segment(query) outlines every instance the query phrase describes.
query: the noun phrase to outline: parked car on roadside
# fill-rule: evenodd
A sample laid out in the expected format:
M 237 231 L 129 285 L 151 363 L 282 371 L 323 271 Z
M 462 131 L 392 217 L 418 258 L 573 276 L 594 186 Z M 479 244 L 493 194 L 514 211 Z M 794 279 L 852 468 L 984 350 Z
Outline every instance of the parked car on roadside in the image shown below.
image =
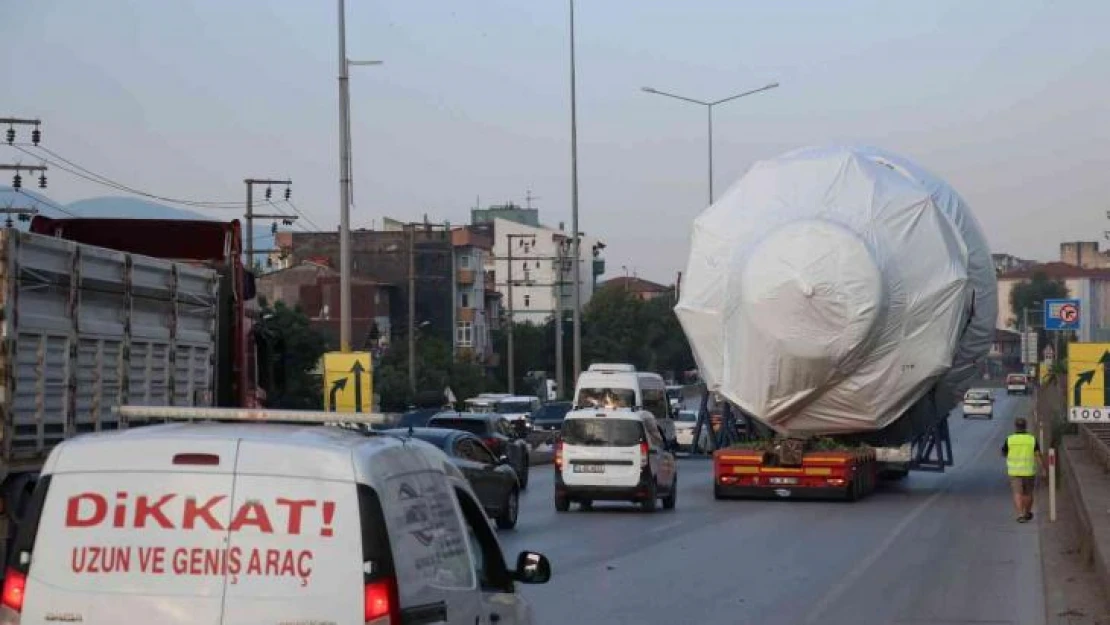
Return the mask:
M 1016 373 L 1007 375 L 1006 382 L 1006 386 L 1007 394 L 1018 394 L 1027 395 L 1029 392 L 1029 383 L 1028 376 Z
M 517 475 L 506 456 L 496 457 L 476 435 L 464 431 L 435 428 L 399 428 L 383 432 L 403 437 L 411 437 L 429 443 L 442 450 L 467 479 L 486 512 L 501 529 L 513 529 L 517 524 L 519 509 L 519 483 Z
M 501 414 L 441 412 L 428 421 L 426 427 L 433 428 L 461 430 L 478 436 L 497 457 L 506 456 L 517 474 L 522 491 L 527 488 L 529 473 L 529 447 L 527 441 L 520 437 L 510 421 Z

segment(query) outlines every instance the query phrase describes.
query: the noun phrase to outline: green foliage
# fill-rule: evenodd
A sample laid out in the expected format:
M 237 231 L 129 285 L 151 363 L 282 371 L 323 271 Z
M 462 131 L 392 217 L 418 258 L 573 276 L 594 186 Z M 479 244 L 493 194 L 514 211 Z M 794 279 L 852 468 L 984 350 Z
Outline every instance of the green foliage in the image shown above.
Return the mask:
M 1026 309 L 1030 309 L 1034 319 L 1040 319 L 1043 303 L 1047 299 L 1068 298 L 1068 291 L 1064 282 L 1050 279 L 1043 272 L 1035 272 L 1031 280 L 1023 281 L 1015 285 L 1010 294 L 1010 302 L 1011 312 L 1014 316 L 1011 320 L 1011 326 L 1020 328 Z
M 449 387 L 459 401 L 489 390 L 490 382 L 482 366 L 465 359 L 453 360 L 450 346 L 447 342 L 431 337 L 420 337 L 416 342 L 416 393 L 412 393 L 409 382 L 407 345 L 403 343 L 392 347 L 375 367 L 375 388 L 381 399 L 381 409 L 386 412 L 400 412 L 417 405 L 429 407 L 446 404 L 445 391 Z
M 267 405 L 275 408 L 320 410 L 322 399 L 321 379 L 310 372 L 317 366 L 326 348 L 326 339 L 311 327 L 307 316 L 298 308 L 291 308 L 279 301 L 271 306 L 265 302 L 261 303 L 262 316 L 257 328 L 260 349 L 259 354 L 259 368 L 260 378 L 267 393 Z
M 617 362 L 634 364 L 639 370 L 677 374 L 695 367 L 691 350 L 673 309 L 675 302 L 673 296 L 662 296 L 645 302 L 629 291 L 616 287 L 600 289 L 592 298 L 584 313 L 583 352 L 584 366 L 591 362 Z

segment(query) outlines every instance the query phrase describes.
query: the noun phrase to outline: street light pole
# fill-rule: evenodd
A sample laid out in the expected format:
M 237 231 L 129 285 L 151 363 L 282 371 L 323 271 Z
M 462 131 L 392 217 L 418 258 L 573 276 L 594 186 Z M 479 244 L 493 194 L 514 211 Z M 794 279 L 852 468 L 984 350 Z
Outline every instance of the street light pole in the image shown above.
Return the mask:
M 345 36 L 345 11 L 344 0 L 338 0 L 339 125 L 340 177 L 340 307 L 340 348 L 342 352 L 351 352 L 352 315 L 351 310 L 351 247 L 350 238 L 351 140 L 350 121 L 349 66 L 354 65 L 378 65 L 380 61 L 355 62 L 348 59 L 346 55 Z
M 582 369 L 581 330 L 581 261 L 579 215 L 577 149 L 575 36 L 574 21 L 574 0 L 569 0 L 570 67 L 571 138 L 572 196 L 573 272 L 573 344 L 574 378 L 576 382 Z
M 664 96 L 699 105 L 706 107 L 707 113 L 708 130 L 707 134 L 708 142 L 708 188 L 709 200 L 708 205 L 712 205 L 714 200 L 713 181 L 713 107 L 747 96 L 779 87 L 779 83 L 775 82 L 756 89 L 740 93 L 714 101 L 705 101 L 658 90 L 651 87 L 642 87 L 641 90 L 647 93 Z

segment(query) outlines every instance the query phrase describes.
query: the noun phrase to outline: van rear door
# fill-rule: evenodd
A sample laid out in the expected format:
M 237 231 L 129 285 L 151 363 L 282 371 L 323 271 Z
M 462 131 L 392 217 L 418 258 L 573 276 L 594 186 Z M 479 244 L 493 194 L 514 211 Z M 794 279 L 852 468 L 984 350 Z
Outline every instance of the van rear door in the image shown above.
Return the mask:
M 228 548 L 239 564 L 229 575 L 224 606 L 224 623 L 363 623 L 365 617 L 363 554 L 358 494 L 349 453 L 310 447 L 295 450 L 272 442 L 242 440 L 237 467 Z
M 43 503 L 38 513 L 38 529 L 33 541 L 21 536 L 18 542 L 29 554 L 13 553 L 12 562 L 29 561 L 22 623 L 79 622 L 89 625 L 124 623 L 194 624 L 219 623 L 228 557 L 225 547 L 231 520 L 232 470 L 236 458 L 237 442 L 212 439 L 187 440 L 130 440 L 117 438 L 100 443 L 91 441 L 62 448 L 57 454 Z

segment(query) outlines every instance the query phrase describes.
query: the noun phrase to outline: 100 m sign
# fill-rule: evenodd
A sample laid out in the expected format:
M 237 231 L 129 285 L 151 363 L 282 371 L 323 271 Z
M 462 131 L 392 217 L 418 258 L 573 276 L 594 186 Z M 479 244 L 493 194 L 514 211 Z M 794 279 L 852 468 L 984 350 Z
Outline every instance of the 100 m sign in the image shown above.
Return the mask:
M 1078 423 L 1110 423 L 1110 407 L 1091 407 L 1077 406 L 1070 409 L 1069 422 Z

